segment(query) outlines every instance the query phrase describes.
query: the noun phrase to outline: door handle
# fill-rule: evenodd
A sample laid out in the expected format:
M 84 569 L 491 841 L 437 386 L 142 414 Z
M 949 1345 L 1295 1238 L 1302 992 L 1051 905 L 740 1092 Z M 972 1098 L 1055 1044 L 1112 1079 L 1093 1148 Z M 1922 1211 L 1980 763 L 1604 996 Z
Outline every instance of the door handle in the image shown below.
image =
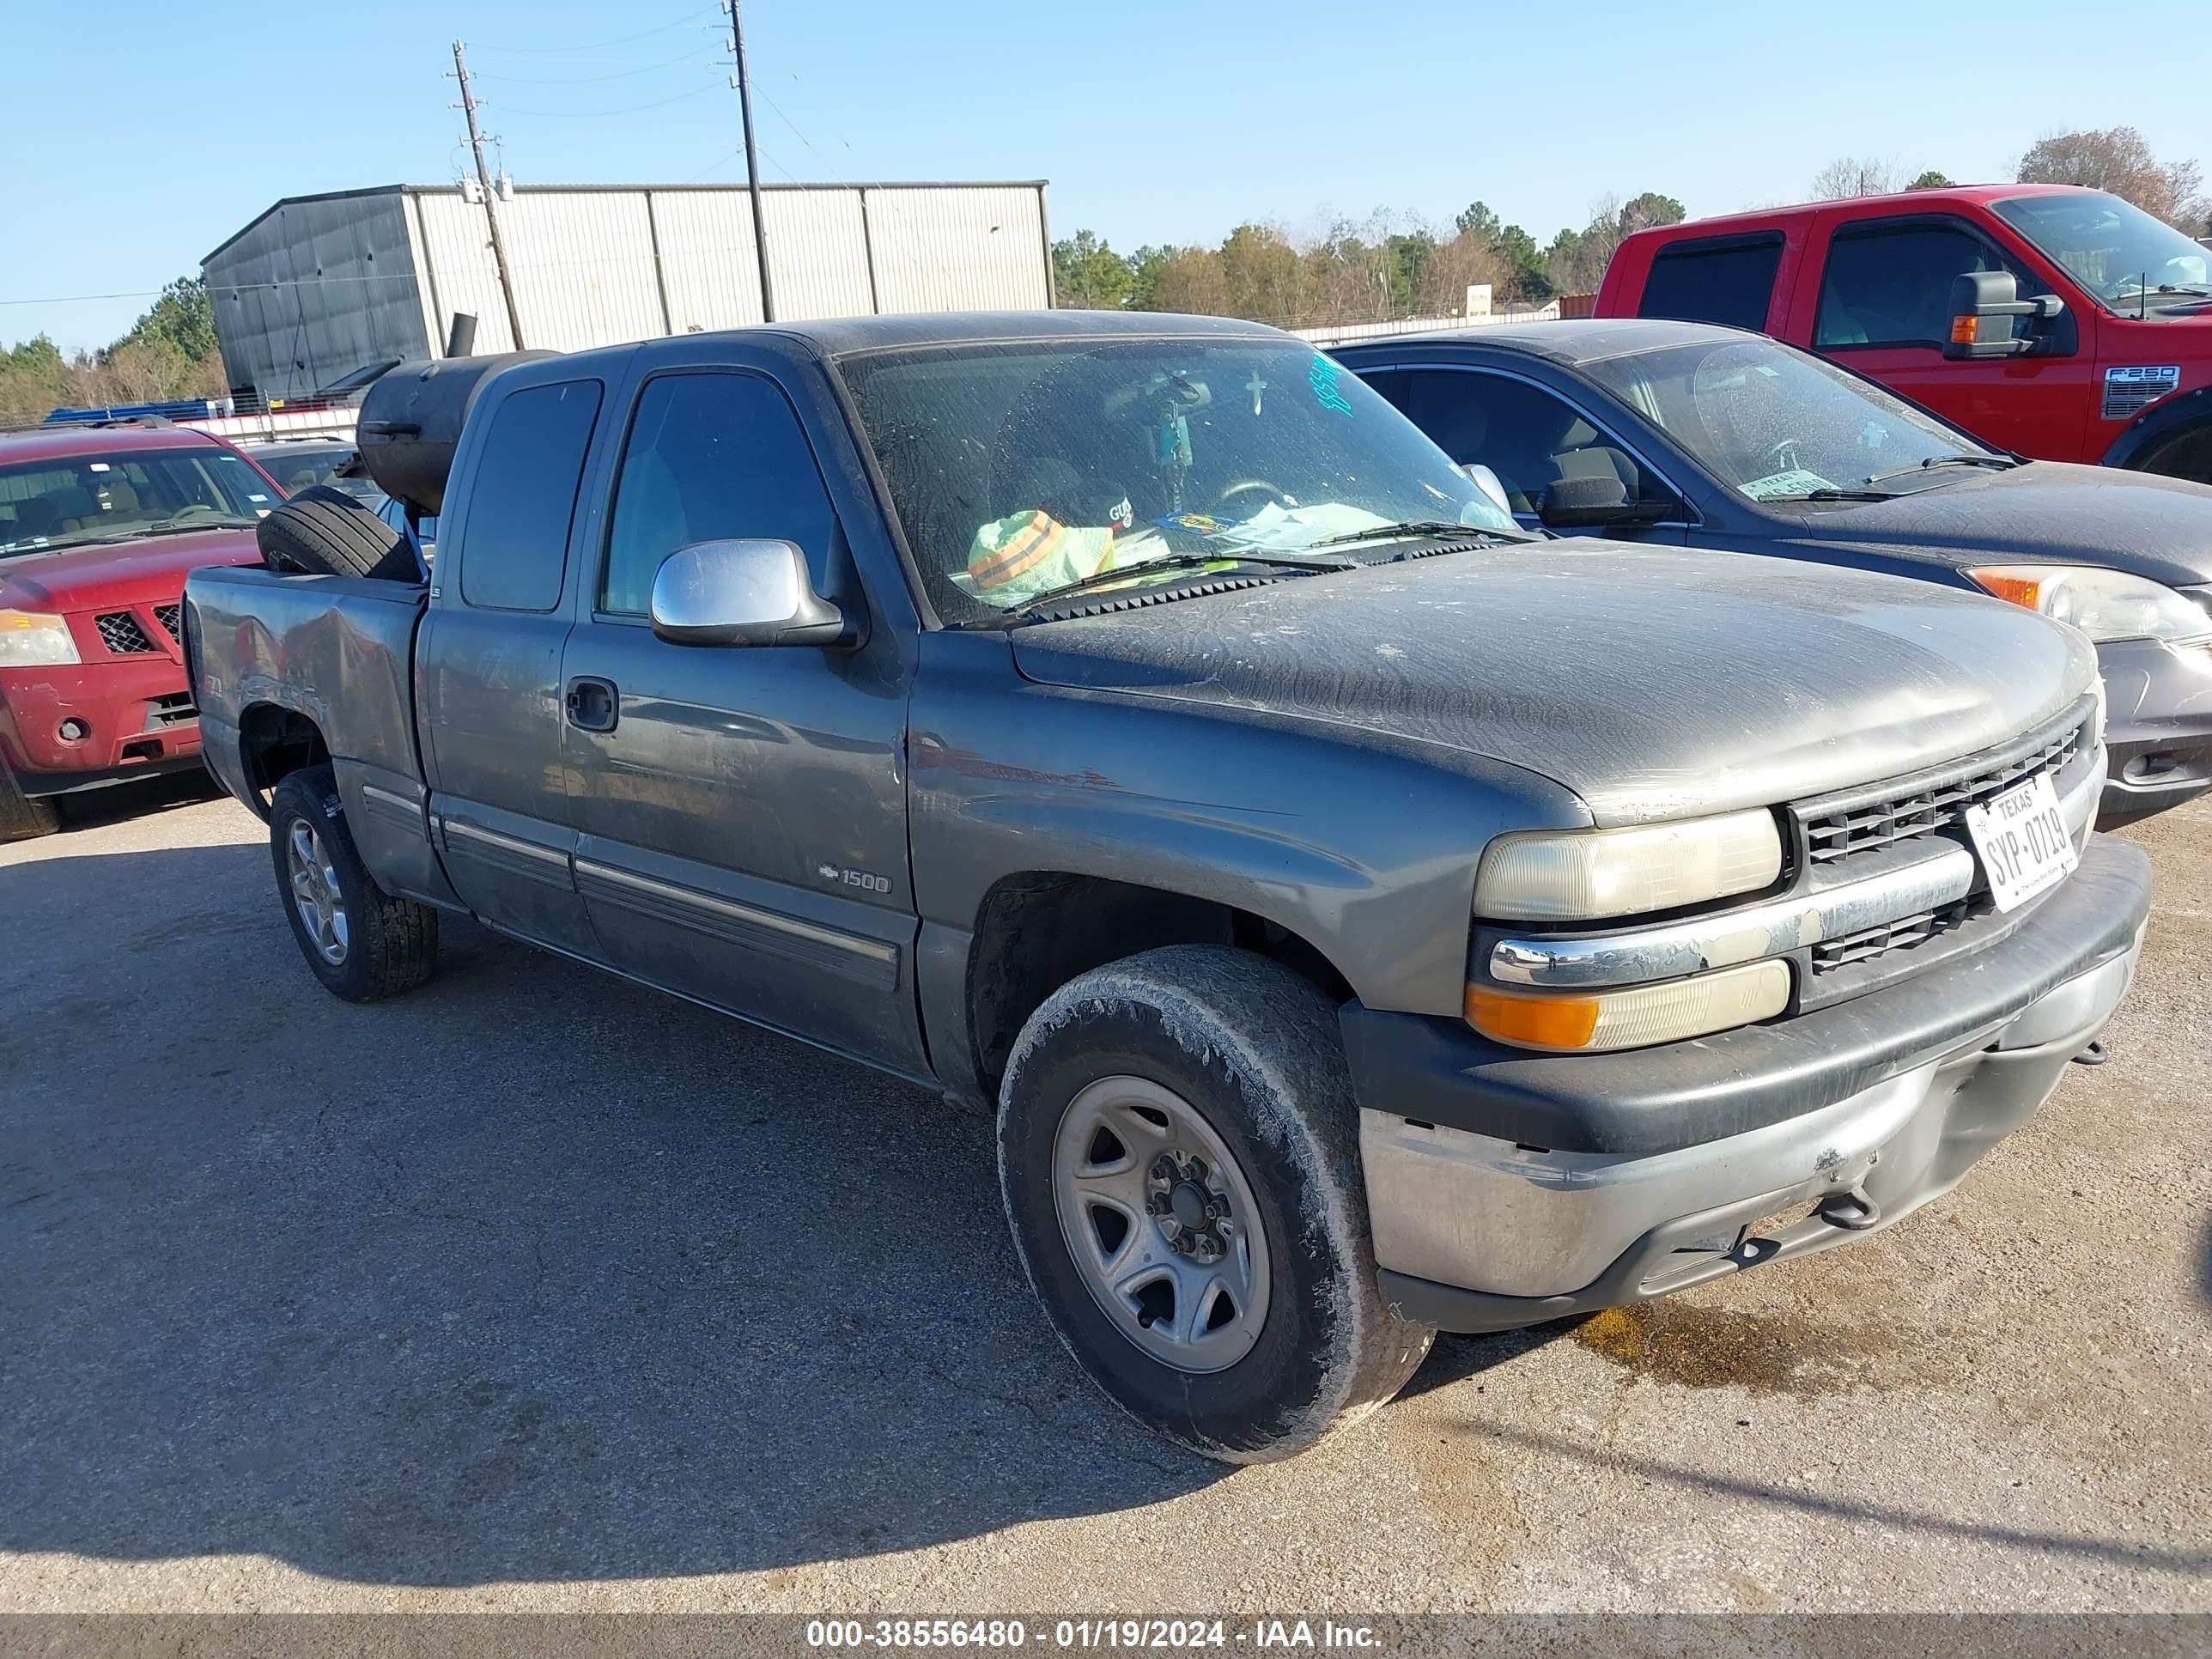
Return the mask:
M 567 683 L 563 706 L 568 720 L 580 730 L 606 732 L 617 727 L 619 708 L 619 693 L 613 682 L 595 677 L 576 677 Z

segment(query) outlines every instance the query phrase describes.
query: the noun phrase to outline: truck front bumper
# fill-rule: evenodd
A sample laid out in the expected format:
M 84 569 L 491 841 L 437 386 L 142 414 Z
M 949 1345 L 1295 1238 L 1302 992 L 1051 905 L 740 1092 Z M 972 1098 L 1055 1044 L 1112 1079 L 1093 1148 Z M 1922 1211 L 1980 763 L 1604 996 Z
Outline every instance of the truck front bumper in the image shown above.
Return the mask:
M 181 665 L 164 654 L 149 654 L 117 661 L 0 671 L 0 758 L 25 794 L 35 797 L 65 793 L 199 763 L 200 729 Z
M 1451 1022 L 1347 1007 L 1344 1013 L 1379 1278 L 1384 1297 L 1407 1316 L 1456 1332 L 1505 1329 L 1668 1293 L 1729 1272 L 1809 1253 L 1881 1230 L 1951 1188 L 1997 1139 L 2027 1119 L 2056 1087 L 2068 1062 L 2104 1028 L 2131 980 L 2149 907 L 2148 860 L 2131 842 L 2092 836 L 2078 871 L 2002 941 L 1853 1000 L 1711 1038 L 1613 1055 L 1547 1056 L 1503 1051 Z

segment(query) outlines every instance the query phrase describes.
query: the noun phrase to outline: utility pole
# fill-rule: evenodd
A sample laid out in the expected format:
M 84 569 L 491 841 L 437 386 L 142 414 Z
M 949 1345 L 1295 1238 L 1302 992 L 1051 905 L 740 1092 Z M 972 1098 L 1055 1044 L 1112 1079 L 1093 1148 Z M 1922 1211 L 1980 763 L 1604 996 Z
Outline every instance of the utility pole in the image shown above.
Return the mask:
M 726 0 L 736 69 L 733 82 L 739 94 L 748 184 L 755 235 L 763 321 L 775 320 L 764 230 L 764 221 L 750 94 L 749 76 L 740 17 L 740 0 Z
M 463 43 L 457 40 L 453 45 L 455 70 L 484 207 L 495 262 L 510 325 L 513 349 L 522 349 L 525 343 L 515 296 L 494 199 L 495 192 L 485 160 L 471 82 L 465 61 Z

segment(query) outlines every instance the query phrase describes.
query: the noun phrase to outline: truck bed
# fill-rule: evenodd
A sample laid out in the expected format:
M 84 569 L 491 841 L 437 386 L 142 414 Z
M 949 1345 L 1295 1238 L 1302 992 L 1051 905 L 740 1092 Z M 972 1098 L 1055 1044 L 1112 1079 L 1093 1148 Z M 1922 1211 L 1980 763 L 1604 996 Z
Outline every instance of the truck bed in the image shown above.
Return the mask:
M 229 793 L 261 816 L 267 806 L 256 755 L 272 743 L 300 740 L 307 724 L 327 748 L 359 850 L 389 891 L 445 890 L 427 839 L 425 785 L 415 727 L 412 668 L 415 638 L 428 601 L 426 587 L 388 580 L 316 575 L 284 575 L 245 568 L 196 570 L 185 584 L 185 647 L 210 769 Z

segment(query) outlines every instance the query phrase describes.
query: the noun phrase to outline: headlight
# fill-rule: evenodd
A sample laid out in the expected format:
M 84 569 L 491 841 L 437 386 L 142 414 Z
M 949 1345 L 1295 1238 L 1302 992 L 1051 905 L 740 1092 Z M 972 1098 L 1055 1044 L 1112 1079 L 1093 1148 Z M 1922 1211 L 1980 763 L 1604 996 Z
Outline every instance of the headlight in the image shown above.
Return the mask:
M 1670 981 L 1599 994 L 1552 995 L 1504 991 L 1470 983 L 1465 990 L 1465 1018 L 1474 1029 L 1497 1042 L 1546 1051 L 1595 1053 L 1677 1042 L 1771 1018 L 1786 1007 L 1791 983 L 1790 967 L 1779 958 Z
M 64 617 L 58 615 L 0 609 L 0 668 L 76 665 L 82 660 Z
M 1601 830 L 1514 833 L 1497 837 L 1483 853 L 1475 883 L 1474 911 L 1486 920 L 1542 921 L 1590 920 L 1656 912 L 1768 886 L 1780 876 L 1783 852 L 1774 816 L 1763 809 L 1717 817 Z
M 2197 638 L 2212 632 L 2212 617 L 2185 595 L 2154 580 L 2100 567 L 2013 565 L 1975 568 L 1965 573 L 1989 593 L 2081 629 L 2094 641 Z

